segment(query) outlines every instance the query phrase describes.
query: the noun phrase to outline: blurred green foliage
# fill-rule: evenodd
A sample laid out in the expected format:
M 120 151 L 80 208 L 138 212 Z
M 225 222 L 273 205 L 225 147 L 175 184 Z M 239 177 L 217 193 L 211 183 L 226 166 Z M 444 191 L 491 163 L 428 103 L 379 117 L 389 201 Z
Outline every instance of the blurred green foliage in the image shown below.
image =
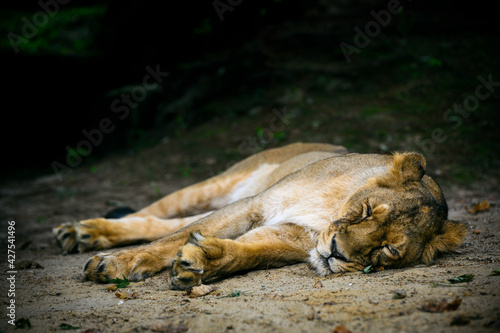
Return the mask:
M 200 26 L 193 29 L 193 33 L 195 34 L 202 35 L 206 35 L 213 31 L 213 27 L 210 18 L 206 18 L 201 22 Z
M 31 55 L 49 54 L 54 55 L 89 56 L 98 54 L 99 50 L 94 43 L 96 36 L 100 30 L 102 19 L 107 10 L 107 5 L 96 5 L 88 7 L 68 8 L 62 7 L 52 13 L 45 12 L 42 8 L 35 12 L 7 10 L 0 12 L 0 32 L 5 38 L 0 39 L 0 52 L 12 52 L 14 48 L 13 43 L 15 43 L 20 53 Z

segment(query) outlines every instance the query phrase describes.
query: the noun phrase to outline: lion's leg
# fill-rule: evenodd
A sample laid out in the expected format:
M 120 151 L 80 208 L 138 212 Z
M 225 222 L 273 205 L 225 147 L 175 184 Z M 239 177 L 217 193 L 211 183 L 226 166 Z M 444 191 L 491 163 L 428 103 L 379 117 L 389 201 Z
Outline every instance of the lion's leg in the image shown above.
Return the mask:
M 125 249 L 112 254 L 102 253 L 90 258 L 84 268 L 83 274 L 86 278 L 96 281 L 103 281 L 124 275 L 130 279 L 136 281 L 152 275 L 170 266 L 180 247 L 185 244 L 192 232 L 199 231 L 205 235 L 226 238 L 237 238 L 252 229 L 260 225 L 262 217 L 257 212 L 261 211 L 261 203 L 253 198 L 246 198 L 216 211 L 202 219 L 188 225 L 173 234 L 146 245 L 131 249 Z
M 78 223 L 70 223 L 61 225 L 53 230 L 55 237 L 65 254 L 77 251 L 82 252 L 93 250 L 100 250 L 123 245 L 147 241 L 153 241 L 171 234 L 191 223 L 196 221 L 212 213 L 210 211 L 205 213 L 183 218 L 161 219 L 154 216 L 147 216 L 141 217 L 129 216 L 118 219 L 107 219 L 101 218 L 85 220 Z
M 277 267 L 307 261 L 310 251 L 315 245 L 316 236 L 313 232 L 307 231 L 302 227 L 291 224 L 279 225 L 281 226 L 263 227 L 255 229 L 235 240 L 203 236 L 199 233 L 193 233 L 186 245 L 180 248 L 172 268 L 171 285 L 172 289 L 187 289 L 211 279 L 225 277 L 237 272 L 255 269 L 263 269 Z
M 262 190 L 261 179 L 266 178 L 278 165 L 251 163 L 243 170 L 230 171 L 202 182 L 190 186 L 172 193 L 139 211 L 119 219 L 96 218 L 75 223 L 67 223 L 54 228 L 53 232 L 64 253 L 68 253 L 111 248 L 118 245 L 127 244 L 143 240 L 151 241 L 159 239 L 176 231 L 184 226 L 197 220 L 212 211 L 223 207 L 235 201 L 248 196 L 254 195 Z
M 153 241 L 168 235 L 193 222 L 207 215 L 212 211 L 225 206 L 238 199 L 238 195 L 232 195 L 233 188 L 248 178 L 248 173 L 241 172 L 224 174 L 174 192 L 139 211 L 119 219 L 98 218 L 86 220 L 76 223 L 69 223 L 63 224 L 53 229 L 55 237 L 65 254 L 78 251 L 82 252 L 93 250 L 106 249 L 120 245 L 143 241 Z
M 249 173 L 231 173 L 217 176 L 174 192 L 135 213 L 127 215 L 131 217 L 154 216 L 161 218 L 188 216 L 215 210 L 225 206 L 239 198 L 232 198 L 230 194 L 234 187 L 239 183 L 249 177 Z

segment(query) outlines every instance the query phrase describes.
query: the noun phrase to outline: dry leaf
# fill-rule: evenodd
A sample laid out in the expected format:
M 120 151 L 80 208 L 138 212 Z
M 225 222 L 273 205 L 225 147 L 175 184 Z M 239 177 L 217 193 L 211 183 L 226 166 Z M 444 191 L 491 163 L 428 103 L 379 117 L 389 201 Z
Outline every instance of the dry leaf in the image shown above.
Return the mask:
M 460 305 L 462 301 L 463 300 L 458 297 L 456 297 L 452 302 L 448 303 L 444 299 L 439 302 L 430 302 L 426 305 L 421 306 L 421 311 L 438 313 L 444 312 L 455 311 Z
M 460 305 L 462 301 L 463 300 L 458 297 L 456 297 L 455 300 L 450 303 L 446 306 L 445 311 L 453 311 L 457 310 Z
M 108 286 L 107 289 L 109 291 L 116 291 L 118 289 L 116 285 L 113 284 L 113 285 Z
M 217 287 L 213 286 L 204 285 L 200 285 L 200 286 L 193 287 L 192 289 L 187 291 L 188 296 L 191 298 L 193 298 L 207 295 L 213 291 L 217 290 Z
M 466 207 L 465 205 L 465 209 L 469 212 L 473 214 L 475 214 L 479 212 L 483 212 L 488 210 L 491 208 L 491 204 L 488 200 L 484 200 L 479 203 L 474 205 L 470 210 L 467 205 Z
M 350 333 L 352 332 L 343 325 L 339 325 L 334 328 L 333 333 Z
M 323 286 L 322 282 L 319 280 L 314 284 L 313 288 L 322 288 Z
M 137 296 L 135 292 L 131 294 L 126 292 L 117 292 L 116 291 L 115 296 L 121 299 L 129 300 L 132 299 L 136 299 Z

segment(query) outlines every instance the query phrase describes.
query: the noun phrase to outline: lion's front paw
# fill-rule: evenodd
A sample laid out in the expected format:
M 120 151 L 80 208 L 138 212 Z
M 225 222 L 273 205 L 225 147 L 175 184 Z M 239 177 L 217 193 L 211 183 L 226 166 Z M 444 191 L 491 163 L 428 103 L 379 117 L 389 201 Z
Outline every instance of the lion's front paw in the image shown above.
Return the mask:
M 190 237 L 187 243 L 179 249 L 177 256 L 174 260 L 171 273 L 171 289 L 182 290 L 189 289 L 195 286 L 202 284 L 202 280 L 204 280 L 225 274 L 226 262 L 232 260 L 228 250 L 229 240 L 203 236 L 198 232 L 193 232 Z
M 106 282 L 111 279 L 126 277 L 131 281 L 139 281 L 151 276 L 165 268 L 161 258 L 156 256 L 149 251 L 143 251 L 141 247 L 135 249 L 124 250 L 113 253 L 100 253 L 88 259 L 83 269 L 83 277 L 97 282 Z
M 109 221 L 101 218 L 82 221 L 78 223 L 67 223 L 52 229 L 58 243 L 63 250 L 64 254 L 79 252 L 84 252 L 94 250 L 106 249 L 112 247 L 113 245 L 106 232 Z

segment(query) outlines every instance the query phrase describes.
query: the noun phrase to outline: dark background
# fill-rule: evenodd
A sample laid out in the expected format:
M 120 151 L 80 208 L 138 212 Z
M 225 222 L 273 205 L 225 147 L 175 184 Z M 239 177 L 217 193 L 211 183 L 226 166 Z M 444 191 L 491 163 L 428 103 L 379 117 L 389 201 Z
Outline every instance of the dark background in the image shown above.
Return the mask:
M 338 44 L 344 42 L 354 45 L 355 27 L 361 28 L 374 19 L 370 12 L 386 9 L 389 1 L 345 1 L 341 0 L 287 1 L 243 1 L 224 13 L 221 21 L 212 1 L 185 2 L 125 1 L 71 1 L 63 5 L 53 0 L 42 3 L 59 6 L 46 23 L 37 27 L 37 33 L 15 53 L 7 35 L 13 32 L 21 36 L 26 19 L 33 23 L 34 15 L 43 10 L 37 1 L 18 1 L 2 7 L 0 30 L 2 34 L 0 71 L 2 83 L 2 182 L 52 173 L 54 160 L 63 164 L 68 155 L 67 145 L 83 156 L 81 166 L 113 154 L 132 154 L 169 138 L 188 149 L 199 138 L 198 126 L 213 126 L 213 132 L 222 132 L 227 124 L 250 122 L 250 133 L 260 139 L 260 148 L 296 141 L 325 141 L 343 144 L 355 151 L 387 152 L 400 149 L 422 151 L 449 165 L 437 173 L 451 181 L 470 181 L 487 172 L 497 177 L 500 165 L 498 123 L 500 91 L 494 91 L 468 118 L 443 120 L 444 111 L 474 93 L 480 75 L 500 82 L 498 23 L 496 11 L 491 2 L 421 1 L 400 1 L 403 8 L 348 64 Z M 111 109 L 112 103 L 143 83 L 147 66 L 170 74 L 122 120 Z M 298 107 L 297 120 L 283 132 L 273 134 L 273 139 L 263 140 L 260 124 L 267 124 L 270 109 Z M 103 118 L 110 118 L 114 127 L 91 152 L 78 150 L 77 144 L 85 139 L 81 131 L 96 129 Z M 247 136 L 238 130 L 230 133 L 220 142 L 203 141 L 199 150 L 217 155 L 223 147 L 234 150 L 226 158 L 233 157 Z M 423 145 L 437 127 L 448 138 L 431 151 Z M 284 90 L 292 93 L 299 91 L 310 97 L 294 99 L 277 98 Z

